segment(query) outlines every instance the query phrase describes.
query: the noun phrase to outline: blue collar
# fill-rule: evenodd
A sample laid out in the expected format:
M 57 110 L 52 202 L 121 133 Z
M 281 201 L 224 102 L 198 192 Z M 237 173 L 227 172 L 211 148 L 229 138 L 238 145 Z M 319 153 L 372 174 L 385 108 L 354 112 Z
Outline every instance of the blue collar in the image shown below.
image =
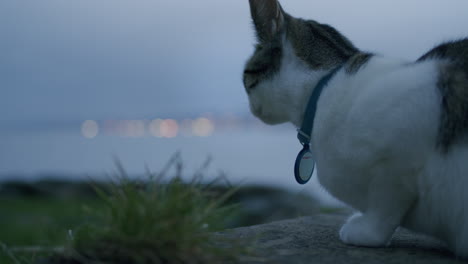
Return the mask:
M 309 145 L 311 140 L 311 135 L 318 102 L 320 96 L 323 90 L 334 76 L 343 66 L 339 66 L 326 75 L 318 82 L 313 91 L 308 103 L 306 110 L 304 114 L 303 120 L 301 128 L 297 130 L 298 132 L 297 136 L 302 145 Z

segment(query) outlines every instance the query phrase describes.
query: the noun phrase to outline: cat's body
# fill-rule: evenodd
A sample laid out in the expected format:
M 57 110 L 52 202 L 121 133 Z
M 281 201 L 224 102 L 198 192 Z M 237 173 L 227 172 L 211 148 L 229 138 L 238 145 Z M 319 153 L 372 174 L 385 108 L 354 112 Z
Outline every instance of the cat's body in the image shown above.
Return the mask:
M 468 128 L 468 39 L 438 46 L 415 62 L 396 60 L 360 52 L 349 41 L 330 26 L 294 18 L 285 13 L 276 0 L 250 0 L 251 9 L 259 40 L 256 51 L 247 64 L 244 76 L 244 84 L 248 93 L 252 113 L 268 124 L 291 122 L 300 128 L 306 106 L 312 91 L 319 80 L 338 66 L 343 66 L 332 78 L 319 98 L 311 139 L 311 148 L 316 156 L 318 180 L 332 195 L 359 211 L 347 221 L 340 231 L 340 238 L 346 243 L 365 246 L 385 246 L 398 226 L 402 226 L 437 237 L 445 241 L 458 256 L 468 257 L 468 191 Z

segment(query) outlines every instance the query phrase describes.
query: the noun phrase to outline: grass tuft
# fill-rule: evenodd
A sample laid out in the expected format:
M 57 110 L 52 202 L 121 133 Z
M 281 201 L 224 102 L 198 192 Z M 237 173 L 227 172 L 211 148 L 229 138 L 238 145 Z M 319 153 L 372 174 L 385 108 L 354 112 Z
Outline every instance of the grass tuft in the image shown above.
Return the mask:
M 234 259 L 246 250 L 236 242 L 232 241 L 231 245 L 237 244 L 237 246 L 224 247 L 227 241 L 220 241 L 219 236 L 213 236 L 212 232 L 223 230 L 226 219 L 234 214 L 234 206 L 224 206 L 226 200 L 234 193 L 235 188 L 223 194 L 210 191 L 210 185 L 202 184 L 202 174 L 198 170 L 189 184 L 182 181 L 182 165 L 180 157 L 177 153 L 171 159 L 165 169 L 159 174 L 149 174 L 148 180 L 138 182 L 130 180 L 120 163 L 117 163 L 119 173 L 117 179 L 111 183 L 110 188 L 95 187 L 96 192 L 105 203 L 104 209 L 97 210 L 88 210 L 91 221 L 68 233 L 70 243 L 64 255 L 52 257 L 48 263 L 130 263 L 134 264 L 147 263 L 218 263 Z M 166 173 L 170 168 L 175 168 L 175 176 L 165 180 Z M 201 171 L 208 165 L 204 164 Z

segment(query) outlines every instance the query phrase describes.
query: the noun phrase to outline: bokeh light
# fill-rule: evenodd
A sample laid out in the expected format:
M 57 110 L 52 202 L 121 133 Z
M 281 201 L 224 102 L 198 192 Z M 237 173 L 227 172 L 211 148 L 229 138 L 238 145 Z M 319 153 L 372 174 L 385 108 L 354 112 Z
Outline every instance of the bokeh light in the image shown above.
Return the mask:
M 83 137 L 90 139 L 95 138 L 99 133 L 99 126 L 97 122 L 93 120 L 87 120 L 83 122 L 81 126 L 81 132 Z
M 172 119 L 167 119 L 162 122 L 161 123 L 159 129 L 162 136 L 162 137 L 169 138 L 173 138 L 177 136 L 179 129 L 178 122 Z
M 192 125 L 192 131 L 194 135 L 202 137 L 207 137 L 211 135 L 214 131 L 214 122 L 207 118 L 199 118 L 195 120 Z

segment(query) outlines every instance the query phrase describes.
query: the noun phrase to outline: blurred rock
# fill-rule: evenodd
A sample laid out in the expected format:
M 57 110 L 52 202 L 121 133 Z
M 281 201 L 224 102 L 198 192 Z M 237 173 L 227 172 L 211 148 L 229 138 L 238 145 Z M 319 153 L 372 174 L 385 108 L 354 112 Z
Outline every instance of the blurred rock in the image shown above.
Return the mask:
M 93 185 L 87 182 L 50 179 L 43 179 L 35 182 L 13 181 L 7 181 L 0 184 L 0 197 L 7 198 L 37 198 L 42 197 L 62 199 L 67 198 L 73 198 L 92 197 L 96 196 Z M 105 186 L 106 184 L 98 182 L 94 183 L 94 185 L 101 187 Z
M 243 257 L 240 263 L 245 264 L 276 263 L 281 264 L 285 263 L 304 264 L 314 263 L 327 264 L 345 263 L 352 264 L 369 264 L 373 263 L 392 264 L 408 263 L 419 264 L 429 263 L 434 264 L 466 263 L 458 260 L 438 241 L 428 237 L 416 234 L 403 230 L 398 230 L 392 240 L 390 246 L 383 248 L 370 248 L 350 246 L 344 244 L 339 240 L 338 231 L 347 216 L 343 214 L 322 214 L 312 216 L 255 226 L 239 228 L 225 231 L 217 234 L 226 238 L 241 239 L 254 241 L 251 256 Z
M 289 191 L 273 187 L 259 186 L 246 186 L 237 191 L 228 202 L 239 205 L 239 215 L 231 219 L 226 223 L 227 227 L 245 226 L 256 225 L 258 224 L 316 214 L 320 211 L 320 203 L 310 196 L 302 193 L 293 193 Z

